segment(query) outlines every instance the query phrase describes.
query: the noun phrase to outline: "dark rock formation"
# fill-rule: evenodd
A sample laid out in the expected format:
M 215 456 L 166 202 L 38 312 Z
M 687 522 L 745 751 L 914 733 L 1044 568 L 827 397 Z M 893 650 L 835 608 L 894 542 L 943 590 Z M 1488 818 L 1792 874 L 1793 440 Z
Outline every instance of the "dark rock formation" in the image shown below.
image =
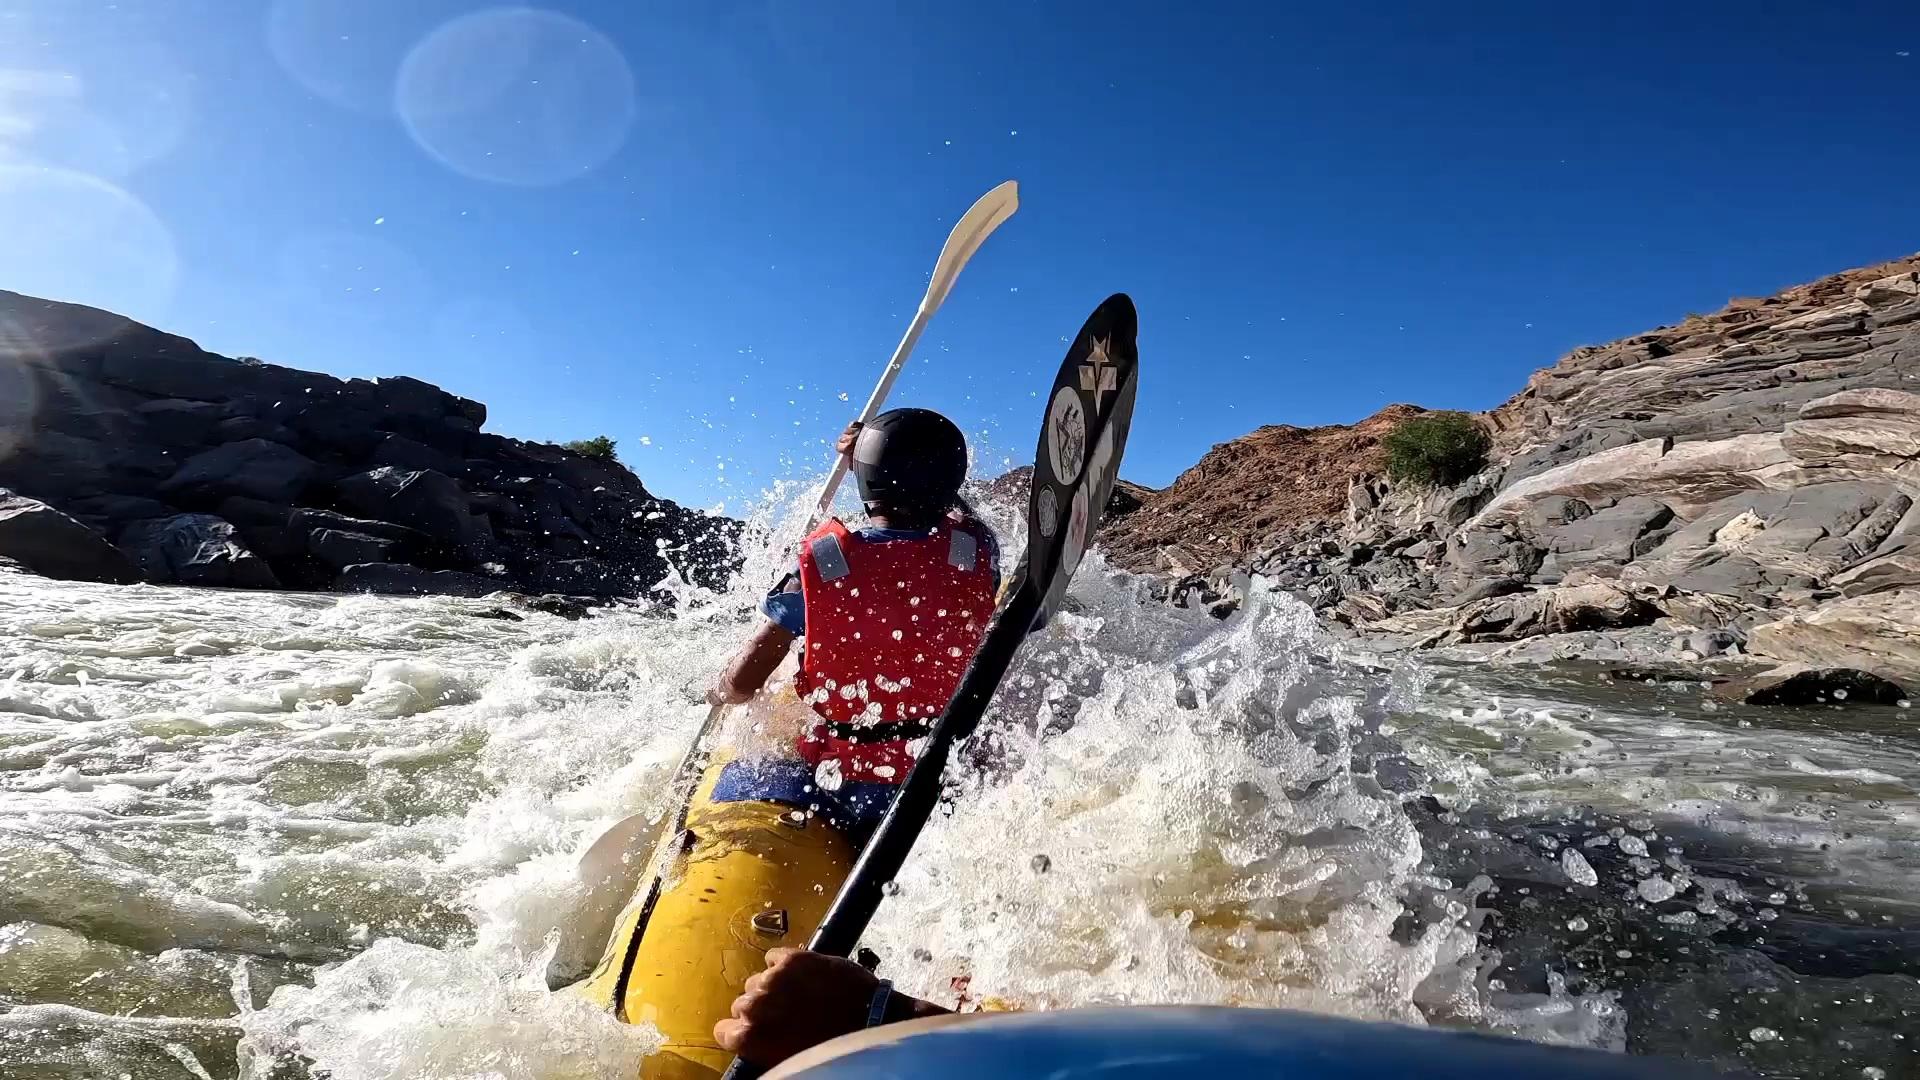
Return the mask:
M 339 503 L 345 508 L 369 518 L 397 523 L 417 530 L 455 548 L 476 555 L 484 554 L 495 539 L 487 516 L 473 513 L 469 498 L 456 481 L 441 473 L 384 466 L 341 479 L 335 487 Z
M 619 463 L 587 458 L 562 448 L 483 433 L 486 407 L 416 379 L 349 380 L 207 353 L 192 342 L 98 310 L 0 292 L 0 483 L 46 507 L 14 515 L 15 552 L 0 541 L 0 555 L 43 574 L 106 580 L 146 580 L 158 583 L 408 592 L 562 591 L 609 597 L 644 596 L 672 572 L 712 585 L 731 573 L 736 526 L 655 498 Z
M 181 504 L 214 503 L 226 496 L 237 495 L 280 504 L 292 504 L 302 496 L 319 471 L 314 462 L 287 445 L 261 438 L 250 438 L 221 445 L 192 456 L 157 491 Z
M 136 522 L 121 532 L 121 547 L 140 569 L 142 578 L 149 582 L 239 588 L 276 588 L 281 584 L 267 562 L 242 544 L 232 523 L 209 514 L 190 513 Z
M 349 566 L 336 578 L 336 588 L 341 591 L 409 595 L 448 595 L 478 597 L 513 588 L 514 583 L 503 578 L 450 570 L 432 571 L 409 565 L 376 562 Z
M 40 502 L 0 488 L 0 557 L 41 575 L 57 579 L 125 583 L 139 580 L 138 572 L 130 560 L 87 525 Z
M 1891 705 L 1907 698 L 1908 691 L 1899 685 L 1871 673 L 1845 668 L 1818 668 L 1800 664 L 1787 664 L 1750 677 L 1735 680 L 1716 688 L 1716 693 L 1747 704 L 1799 706 L 1845 704 L 1862 705 Z

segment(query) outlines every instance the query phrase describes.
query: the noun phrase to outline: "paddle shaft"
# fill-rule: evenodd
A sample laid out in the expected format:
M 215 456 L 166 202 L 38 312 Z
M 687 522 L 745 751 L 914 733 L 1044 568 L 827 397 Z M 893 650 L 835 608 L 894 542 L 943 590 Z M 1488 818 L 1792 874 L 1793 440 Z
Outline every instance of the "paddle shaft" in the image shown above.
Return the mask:
M 985 241 L 1018 208 L 1017 183 L 1009 181 L 999 185 L 976 201 L 955 225 L 938 258 L 916 313 L 895 349 L 879 381 L 857 419 L 861 425 L 870 421 L 879 411 L 928 323 L 945 301 L 962 269 Z M 821 493 L 808 526 L 808 532 L 830 513 L 831 503 L 850 465 L 849 456 L 838 456 Z
M 1042 595 L 1030 581 L 1022 580 L 982 643 L 948 706 L 928 737 L 928 742 L 875 833 L 869 841 L 808 947 L 813 951 L 842 957 L 851 955 L 882 900 L 885 886 L 896 878 L 924 826 L 939 803 L 945 768 L 954 745 L 973 734 L 1039 611 Z
M 865 425 L 879 412 L 922 333 L 930 321 L 935 309 L 927 307 L 924 301 L 899 343 L 879 381 L 857 419 L 857 423 Z M 808 533 L 820 521 L 829 515 L 833 500 L 850 467 L 851 455 L 836 455 L 834 466 L 817 500 L 807 528 Z
M 809 950 L 847 958 L 863 935 L 882 900 L 886 885 L 896 878 L 919 835 L 939 803 L 946 765 L 953 746 L 974 732 L 1041 607 L 1044 594 L 1031 581 L 1023 578 L 983 641 L 948 706 L 928 736 L 928 743 L 808 945 Z M 737 1057 L 722 1080 L 758 1080 L 767 1070 Z

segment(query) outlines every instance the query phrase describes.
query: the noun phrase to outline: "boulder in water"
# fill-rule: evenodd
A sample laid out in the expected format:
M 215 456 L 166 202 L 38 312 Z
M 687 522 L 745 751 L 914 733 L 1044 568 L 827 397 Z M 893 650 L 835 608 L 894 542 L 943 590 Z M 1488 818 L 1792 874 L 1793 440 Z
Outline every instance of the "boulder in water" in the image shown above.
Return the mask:
M 232 523 L 209 514 L 188 513 L 134 524 L 121 533 L 120 544 L 150 582 L 237 588 L 278 588 L 280 583 L 268 563 L 242 544 Z
M 93 581 L 124 584 L 140 580 L 132 561 L 92 528 L 46 504 L 0 488 L 0 555 L 42 576 L 64 580 Z
M 1811 611 L 1796 614 L 1752 628 L 1748 640 L 1754 652 L 1781 660 L 1862 670 L 1907 686 L 1920 687 L 1920 588 L 1905 588 L 1831 601 Z
M 1729 683 L 1719 689 L 1722 694 L 1753 705 L 1804 706 L 1836 704 L 1863 705 L 1892 705 L 1907 697 L 1907 692 L 1899 685 L 1869 672 L 1848 668 L 1810 666 L 1805 664 L 1784 664 L 1761 674 Z
M 1613 581 L 1592 580 L 1522 595 L 1495 597 L 1461 607 L 1451 626 L 1423 643 L 1428 645 L 1494 641 L 1512 641 L 1544 635 L 1643 626 L 1652 622 L 1662 614 L 1656 606 Z

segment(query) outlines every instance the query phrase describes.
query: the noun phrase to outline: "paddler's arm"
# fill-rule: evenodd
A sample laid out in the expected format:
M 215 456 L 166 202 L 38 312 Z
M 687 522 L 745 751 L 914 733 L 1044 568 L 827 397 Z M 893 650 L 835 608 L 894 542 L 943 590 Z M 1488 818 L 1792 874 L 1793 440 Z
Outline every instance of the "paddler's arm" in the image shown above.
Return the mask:
M 853 961 L 801 949 L 779 948 L 767 952 L 768 968 L 746 980 L 742 994 L 733 1002 L 731 1019 L 720 1021 L 713 1031 L 719 1046 L 757 1065 L 771 1067 L 804 1050 L 866 1027 L 880 985 L 877 977 Z M 945 1014 L 950 1010 L 894 991 L 887 1002 L 882 1023 L 893 1023 Z
M 786 657 L 797 635 L 769 618 L 760 625 L 729 664 L 707 696 L 709 703 L 716 706 L 745 703 L 761 690 Z
M 745 703 L 760 691 L 785 658 L 794 640 L 804 632 L 804 610 L 800 584 L 795 574 L 790 574 L 771 590 L 761 608 L 768 618 L 755 632 L 707 694 L 709 704 L 719 706 Z M 846 428 L 836 441 L 836 453 L 850 459 L 862 425 L 856 420 Z

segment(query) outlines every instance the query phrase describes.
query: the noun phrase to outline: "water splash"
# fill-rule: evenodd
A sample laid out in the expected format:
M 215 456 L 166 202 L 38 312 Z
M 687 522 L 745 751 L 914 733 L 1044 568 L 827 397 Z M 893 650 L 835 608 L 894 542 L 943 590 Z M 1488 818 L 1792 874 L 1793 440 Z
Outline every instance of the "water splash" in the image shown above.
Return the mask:
M 631 815 L 662 820 L 664 781 L 706 713 L 699 693 L 747 628 L 752 600 L 791 557 L 767 540 L 797 534 L 813 492 L 790 484 L 749 522 L 748 568 L 734 593 L 714 596 L 678 580 L 672 617 L 614 612 L 577 624 L 530 612 L 520 624 L 479 619 L 489 601 L 243 594 L 70 585 L 0 574 L 0 849 L 47 872 L 32 893 L 51 898 L 0 931 L 0 990 L 21 1005 L 0 1019 L 0 1059 L 32 1037 L 111 1073 L 193 1075 L 174 1043 L 212 1076 L 381 1075 L 631 1076 L 652 1035 L 582 1013 L 541 987 L 556 933 L 585 917 L 573 864 L 602 829 Z M 1421 666 L 1349 654 L 1291 598 L 1260 591 L 1229 621 L 1146 602 L 1144 582 L 1108 570 L 1095 554 L 1082 569 L 1066 612 L 1027 645 L 980 733 L 956 756 L 954 812 L 932 823 L 868 936 L 899 985 L 949 1002 L 993 996 L 1040 1007 L 1099 1002 L 1243 1002 L 1418 1023 L 1462 1024 L 1573 1044 L 1645 1048 L 1668 1009 L 1630 980 L 1650 956 L 1734 933 L 1788 940 L 1817 898 L 1712 855 L 1673 815 L 1691 806 L 1747 844 L 1852 831 L 1850 890 L 1895 879 L 1910 805 L 1873 778 L 1806 771 L 1837 756 L 1801 731 L 1740 731 L 1737 781 L 1868 792 L 1839 822 L 1811 815 L 1791 834 L 1785 793 L 1737 803 L 1677 762 L 1621 791 L 1620 748 L 1708 743 L 1671 713 L 1655 722 L 1513 693 L 1492 696 Z M 1866 1004 L 1842 972 L 1821 993 L 1853 1001 L 1861 1032 L 1904 1000 L 1879 982 Z M 1863 935 L 1901 925 L 1883 899 L 1847 894 Z M 1782 1034 L 1775 1058 L 1803 1063 L 1807 1036 L 1779 1016 L 1740 1019 Z M 1858 764 L 1911 786 L 1912 763 L 1868 746 Z M 1891 1048 L 1864 1043 L 1851 1069 L 1900 1065 Z M 1563 853 L 1580 852 L 1594 885 L 1569 893 Z M 1509 826 L 1491 815 L 1552 810 L 1547 828 Z M 986 505 L 1003 538 L 1021 535 L 1015 511 Z M 749 714 L 739 737 L 782 742 Z M 1766 772 L 1767 739 L 1793 748 Z M 1795 881 L 1817 879 L 1826 864 L 1794 865 Z

